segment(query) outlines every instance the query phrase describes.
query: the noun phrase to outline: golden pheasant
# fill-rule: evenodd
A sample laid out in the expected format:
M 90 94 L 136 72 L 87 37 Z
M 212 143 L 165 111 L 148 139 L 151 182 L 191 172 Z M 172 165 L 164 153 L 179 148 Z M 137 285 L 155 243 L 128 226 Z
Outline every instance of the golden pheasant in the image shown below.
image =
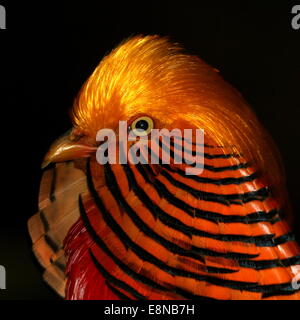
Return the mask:
M 35 254 L 45 270 L 44 279 L 65 299 L 295 299 L 300 299 L 298 279 L 300 266 L 300 249 L 294 238 L 287 220 L 289 210 L 282 167 L 274 145 L 241 95 L 219 75 L 218 71 L 195 56 L 187 55 L 180 46 L 158 36 L 136 36 L 124 42 L 103 59 L 83 86 L 74 103 L 71 114 L 73 129 L 54 143 L 45 157 L 44 167 L 53 161 L 57 163 L 45 169 L 41 183 L 38 213 L 31 218 L 28 224 Z M 106 142 L 97 140 L 97 133 L 104 128 L 116 133 L 118 147 L 120 144 L 119 121 L 126 121 L 129 131 L 135 130 L 138 138 L 116 152 L 125 154 L 144 136 L 150 137 L 154 129 L 203 130 L 205 140 L 201 144 L 191 139 L 185 144 L 185 152 L 192 156 L 199 154 L 202 158 L 202 170 L 197 174 L 187 174 L 186 169 L 194 166 L 187 161 L 175 161 L 176 155 L 181 151 L 180 136 L 173 135 L 167 148 L 161 138 L 155 151 L 149 145 L 135 155 L 146 160 L 136 163 L 122 162 L 100 164 L 96 153 Z M 170 152 L 170 163 L 162 162 L 162 153 Z M 156 157 L 156 162 L 147 161 L 150 153 Z M 198 152 L 197 146 L 204 152 Z

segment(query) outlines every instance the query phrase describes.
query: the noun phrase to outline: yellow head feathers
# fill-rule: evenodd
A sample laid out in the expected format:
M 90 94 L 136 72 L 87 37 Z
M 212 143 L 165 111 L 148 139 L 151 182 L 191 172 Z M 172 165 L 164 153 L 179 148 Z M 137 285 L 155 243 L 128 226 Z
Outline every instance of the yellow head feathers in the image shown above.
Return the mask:
M 156 36 L 136 36 L 122 43 L 100 62 L 98 66 L 83 86 L 76 100 L 72 111 L 74 125 L 85 134 L 95 138 L 98 129 L 105 128 L 117 129 L 119 119 L 129 121 L 137 115 L 141 114 L 149 116 L 153 119 L 156 127 L 170 129 L 187 127 L 204 129 L 207 136 L 218 144 L 228 146 L 256 165 L 265 175 L 271 185 L 279 186 L 282 182 L 283 175 L 276 151 L 271 140 L 239 93 L 220 76 L 217 71 L 197 57 L 185 54 L 180 46 L 171 42 L 167 39 Z

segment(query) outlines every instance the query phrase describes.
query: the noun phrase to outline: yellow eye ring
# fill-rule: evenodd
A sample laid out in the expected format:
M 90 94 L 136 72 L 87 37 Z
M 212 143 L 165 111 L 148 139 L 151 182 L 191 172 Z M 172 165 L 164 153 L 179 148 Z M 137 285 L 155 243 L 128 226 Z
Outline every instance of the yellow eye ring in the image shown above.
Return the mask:
M 142 116 L 133 121 L 131 128 L 133 132 L 136 136 L 145 136 L 149 134 L 153 128 L 154 126 L 153 120 L 149 117 L 145 116 Z

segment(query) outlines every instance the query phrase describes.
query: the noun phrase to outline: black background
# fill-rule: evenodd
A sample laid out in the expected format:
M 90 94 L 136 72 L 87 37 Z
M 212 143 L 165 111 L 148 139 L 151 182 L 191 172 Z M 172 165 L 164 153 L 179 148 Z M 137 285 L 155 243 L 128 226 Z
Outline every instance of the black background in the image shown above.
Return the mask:
M 196 54 L 221 71 L 222 75 L 240 91 L 252 106 L 263 124 L 270 132 L 279 147 L 286 167 L 289 191 L 296 216 L 295 229 L 299 238 L 300 222 L 299 179 L 300 101 L 299 97 L 300 73 L 300 30 L 293 30 L 291 26 L 291 7 L 298 2 L 279 1 L 266 3 L 262 1 L 220 2 L 199 0 L 194 2 L 187 1 L 139 2 L 104 2 L 100 1 L 68 2 L 45 2 L 35 3 L 28 1 L 12 4 L 1 0 L 7 11 L 7 30 L 0 30 L 0 60 L 1 88 L 0 113 L 1 135 L 0 139 L 2 191 L 0 217 L 0 264 L 5 266 L 7 273 L 7 290 L 0 291 L 0 299 L 57 299 L 57 295 L 42 282 L 41 270 L 33 257 L 26 225 L 28 218 L 36 212 L 39 183 L 41 175 L 40 165 L 44 154 L 52 141 L 71 126 L 68 111 L 77 92 L 103 56 L 122 40 L 130 35 L 142 33 L 166 35 L 181 43 L 191 52 Z

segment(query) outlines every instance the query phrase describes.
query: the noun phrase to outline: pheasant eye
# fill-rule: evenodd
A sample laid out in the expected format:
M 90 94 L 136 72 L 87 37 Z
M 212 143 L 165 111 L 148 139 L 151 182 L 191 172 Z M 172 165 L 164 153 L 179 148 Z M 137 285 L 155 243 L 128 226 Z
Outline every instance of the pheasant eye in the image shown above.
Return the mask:
M 136 124 L 135 128 L 138 130 L 145 131 L 148 129 L 149 125 L 147 121 L 145 120 L 139 120 Z
M 152 119 L 146 116 L 144 116 L 137 119 L 132 123 L 131 127 L 135 135 L 140 136 L 144 136 L 149 134 L 153 128 L 154 124 Z

